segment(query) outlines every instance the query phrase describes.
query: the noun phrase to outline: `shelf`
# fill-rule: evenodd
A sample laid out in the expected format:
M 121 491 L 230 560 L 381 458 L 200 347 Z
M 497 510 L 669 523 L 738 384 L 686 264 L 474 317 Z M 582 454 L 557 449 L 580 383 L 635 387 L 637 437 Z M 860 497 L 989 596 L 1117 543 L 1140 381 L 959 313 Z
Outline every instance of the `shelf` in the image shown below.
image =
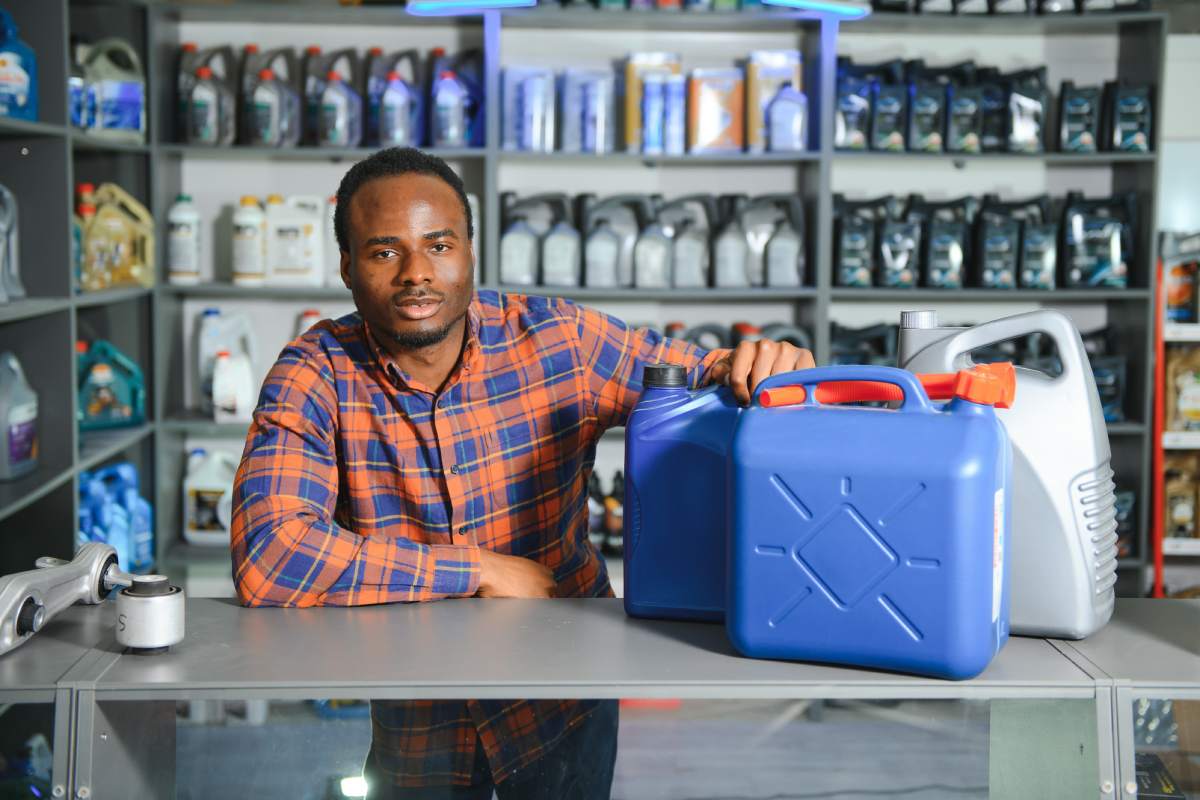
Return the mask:
M 421 17 L 409 15 L 399 3 L 384 6 L 340 5 L 329 0 L 217 0 L 207 2 L 184 2 L 152 4 L 152 8 L 168 20 L 195 22 L 216 22 L 260 24 L 342 24 L 372 26 L 382 25 L 397 26 L 481 26 L 482 14 L 469 14 L 444 17 Z
M 834 288 L 831 297 L 835 301 L 887 301 L 908 300 L 926 302 L 951 302 L 974 301 L 999 302 L 1042 302 L 1046 303 L 1102 301 L 1145 301 L 1149 295 L 1149 290 L 1136 288 L 1118 289 L 1001 290 L 972 288 L 960 289 L 944 289 Z
M 1003 15 L 975 15 L 876 13 L 864 19 L 843 26 L 842 35 L 869 34 L 939 33 L 958 34 L 967 36 L 1014 35 L 1020 36 L 1081 34 L 1110 35 L 1123 26 L 1149 23 L 1165 24 L 1166 15 L 1150 12 L 1130 12 L 1126 13 L 1103 13 L 1048 15 L 1007 14 Z
M 610 166 L 616 164 L 642 164 L 646 166 L 709 166 L 732 165 L 742 166 L 819 163 L 821 156 L 819 152 L 775 153 L 750 153 L 704 154 L 673 156 L 619 152 L 599 154 L 556 152 L 552 153 L 506 150 L 500 150 L 500 160 L 525 163 L 556 163 L 576 165 L 589 164 Z
M 1165 431 L 1162 436 L 1162 446 L 1164 450 L 1200 450 L 1200 431 Z
M 522 294 L 584 300 L 613 300 L 669 302 L 778 301 L 816 299 L 816 289 L 804 287 L 788 289 L 753 288 L 749 289 L 665 289 L 561 287 L 533 286 L 500 286 L 496 287 L 480 287 L 495 289 L 503 293 Z
M 1148 428 L 1143 424 L 1135 422 L 1116 422 L 1107 424 L 1107 430 L 1110 435 L 1120 435 L 1129 436 L 1144 435 Z
M 153 424 L 147 423 L 134 427 L 84 432 L 80 433 L 80 449 L 77 467 L 80 471 L 89 470 L 129 448 L 138 444 L 154 430 Z
M 235 438 L 244 440 L 247 435 L 250 422 L 229 422 L 219 423 L 197 412 L 184 412 L 172 416 L 160 423 L 160 431 L 173 432 L 195 437 L 206 438 Z
M 988 163 L 993 164 L 1016 163 L 1044 163 L 1051 166 L 1100 166 L 1114 164 L 1154 164 L 1157 159 L 1156 153 L 1139 153 L 1105 152 L 1091 154 L 1051 153 L 1028 154 L 1006 153 L 983 153 L 977 154 L 865 151 L 838 150 L 833 153 L 835 162 L 869 161 L 873 164 L 890 161 L 906 164 L 917 162 Z
M 90 152 L 112 153 L 149 154 L 150 146 L 144 143 L 135 144 L 113 141 L 90 137 L 86 133 L 72 131 L 71 143 L 74 150 Z
M 604 9 L 585 7 L 563 8 L 546 5 L 531 9 L 509 10 L 502 14 L 501 28 L 526 29 L 629 30 L 666 31 L 709 31 L 724 34 L 741 31 L 779 30 L 794 27 L 818 25 L 821 15 L 812 12 L 763 10 L 747 11 L 711 11 Z
M 53 491 L 71 479 L 73 473 L 69 465 L 52 465 L 43 463 L 27 475 L 12 481 L 0 482 L 0 521 L 25 508 Z
M 1200 324 L 1194 323 L 1168 323 L 1164 325 L 1164 340 L 1167 342 L 1200 342 Z
M 1145 565 L 1142 559 L 1135 557 L 1127 557 L 1123 558 L 1119 558 L 1117 562 L 1117 569 L 1135 569 L 1144 567 Z
M 1200 538 L 1195 538 L 1189 539 L 1183 538 L 1167 537 L 1163 539 L 1163 555 L 1184 556 L 1196 557 L 1200 555 Z
M 158 147 L 164 154 L 181 157 L 220 160 L 328 161 L 362 160 L 381 149 L 376 147 L 338 148 L 303 146 L 282 148 L 260 147 L 238 145 L 227 147 L 210 147 L 182 144 L 163 144 Z M 421 148 L 423 152 L 448 160 L 480 159 L 486 155 L 486 148 Z
M 338 300 L 353 303 L 353 298 L 349 290 L 342 286 L 300 287 L 266 286 L 252 287 L 226 283 L 211 282 L 192 285 L 164 284 L 161 288 L 166 293 L 184 296 L 249 299 L 310 300 Z
M 0 305 L 0 323 L 11 322 L 50 314 L 70 308 L 72 302 L 70 298 L 30 298 Z
M 0 138 L 7 137 L 20 137 L 33 135 L 38 136 L 66 136 L 66 126 L 49 123 L 34 121 L 35 122 L 0 116 Z
M 125 287 L 78 294 L 74 299 L 74 305 L 78 308 L 84 308 L 114 304 L 149 296 L 152 290 L 147 288 L 138 286 L 139 287 Z

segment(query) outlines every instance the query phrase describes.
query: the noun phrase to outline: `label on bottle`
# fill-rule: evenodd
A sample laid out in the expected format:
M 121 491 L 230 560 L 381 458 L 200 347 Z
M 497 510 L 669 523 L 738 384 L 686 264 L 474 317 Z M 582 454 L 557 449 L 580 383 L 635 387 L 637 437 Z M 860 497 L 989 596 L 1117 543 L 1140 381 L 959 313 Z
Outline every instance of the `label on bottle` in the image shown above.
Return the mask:
M 199 243 L 197 226 L 191 222 L 170 222 L 168 228 L 168 269 L 171 274 L 197 275 L 199 268 Z
M 504 235 L 501 241 L 500 261 L 501 265 L 501 283 L 514 285 L 532 285 L 536 283 L 536 260 L 535 241 L 529 236 L 519 233 Z
M 225 530 L 219 520 L 217 509 L 224 491 L 209 489 L 189 489 L 187 493 L 187 522 L 189 529 L 200 531 L 220 531 Z
M 97 85 L 98 103 L 97 127 L 104 130 L 116 130 L 140 132 L 143 128 L 143 113 L 145 105 L 143 84 L 135 81 L 103 80 Z
M 265 260 L 263 250 L 263 232 L 261 226 L 257 224 L 235 225 L 233 232 L 233 271 L 235 280 L 254 281 L 262 281 L 265 277 Z
M 16 53 L 9 51 L 0 51 L 0 106 L 5 107 L 10 115 L 14 110 L 21 109 L 26 105 L 29 99 L 30 87 L 30 79 L 22 64 L 21 57 Z
M 8 419 L 8 436 L 9 450 L 8 455 L 10 466 L 15 466 L 36 458 L 37 446 L 37 426 L 38 406 L 36 401 L 15 406 L 11 409 Z

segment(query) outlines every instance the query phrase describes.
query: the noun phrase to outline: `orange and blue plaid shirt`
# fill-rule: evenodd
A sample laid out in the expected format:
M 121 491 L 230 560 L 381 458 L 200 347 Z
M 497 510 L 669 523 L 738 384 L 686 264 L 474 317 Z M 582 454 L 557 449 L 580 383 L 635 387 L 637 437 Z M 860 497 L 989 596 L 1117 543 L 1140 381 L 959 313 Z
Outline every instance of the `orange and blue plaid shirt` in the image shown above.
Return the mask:
M 359 605 L 470 596 L 479 589 L 480 548 L 539 561 L 553 571 L 560 597 L 612 596 L 605 564 L 587 538 L 586 488 L 600 435 L 609 427 L 622 426 L 641 393 L 642 365 L 659 361 L 685 365 L 694 388 L 726 351 L 705 351 L 566 301 L 480 290 L 469 305 L 467 338 L 462 357 L 439 394 L 406 375 L 374 340 L 359 314 L 319 323 L 284 349 L 263 385 L 235 482 L 231 547 L 234 579 L 240 601 L 247 606 Z M 478 737 L 498 782 L 535 760 L 590 713 L 595 703 L 575 701 L 373 701 L 374 762 L 398 786 L 469 784 Z

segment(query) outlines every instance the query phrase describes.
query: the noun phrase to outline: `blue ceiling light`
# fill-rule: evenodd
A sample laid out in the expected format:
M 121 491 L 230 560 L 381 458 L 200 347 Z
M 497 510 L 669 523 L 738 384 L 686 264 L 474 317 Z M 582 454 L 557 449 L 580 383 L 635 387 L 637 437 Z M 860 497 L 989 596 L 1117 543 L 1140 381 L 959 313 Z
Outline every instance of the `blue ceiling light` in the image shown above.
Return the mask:
M 415 16 L 453 16 L 478 14 L 488 10 L 531 7 L 536 6 L 537 0 L 409 0 L 405 7 L 408 13 Z
M 865 0 L 763 0 L 764 5 L 793 9 L 834 16 L 849 20 L 862 18 L 868 16 L 871 12 L 870 4 Z

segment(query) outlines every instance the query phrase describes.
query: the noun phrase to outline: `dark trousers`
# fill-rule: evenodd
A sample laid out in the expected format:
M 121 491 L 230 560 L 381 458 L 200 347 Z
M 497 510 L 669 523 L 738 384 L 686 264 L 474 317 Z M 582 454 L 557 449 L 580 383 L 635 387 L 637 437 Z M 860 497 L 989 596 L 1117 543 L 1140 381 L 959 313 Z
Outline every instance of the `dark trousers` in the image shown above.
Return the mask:
M 609 800 L 617 751 L 618 701 L 601 701 L 586 720 L 565 736 L 548 752 L 498 785 L 493 782 L 490 767 L 481 742 L 477 740 L 471 785 L 409 788 L 391 786 L 374 768 L 373 761 L 369 755 L 363 772 L 370 788 L 369 800 L 491 800 L 494 791 L 500 800 Z

